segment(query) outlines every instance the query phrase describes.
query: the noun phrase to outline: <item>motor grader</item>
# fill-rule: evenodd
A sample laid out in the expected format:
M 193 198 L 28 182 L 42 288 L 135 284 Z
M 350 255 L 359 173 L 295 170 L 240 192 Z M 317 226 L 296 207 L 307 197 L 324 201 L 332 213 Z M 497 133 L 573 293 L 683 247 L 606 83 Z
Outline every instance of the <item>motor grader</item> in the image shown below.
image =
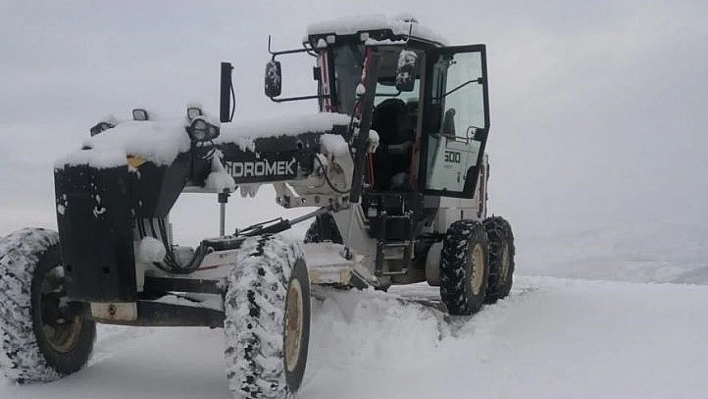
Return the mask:
M 58 232 L 41 229 L 22 229 L 0 240 L 0 316 L 3 322 L 0 367 L 4 375 L 17 382 L 51 381 L 82 369 L 91 354 L 98 323 L 138 326 L 205 326 L 225 329 L 227 376 L 235 396 L 285 398 L 299 390 L 305 370 L 309 342 L 311 285 L 385 290 L 392 285 L 424 282 L 440 288 L 440 298 L 450 315 L 471 315 L 484 305 L 509 295 L 514 265 L 514 244 L 510 224 L 498 216 L 487 217 L 489 165 L 485 149 L 490 128 L 486 51 L 484 45 L 451 46 L 412 18 L 394 19 L 375 17 L 311 24 L 301 48 L 283 51 L 270 51 L 264 80 L 265 94 L 275 102 L 316 101 L 319 113 L 255 122 L 233 121 L 234 101 L 231 63 L 221 64 L 221 107 L 218 120 L 196 104 L 188 105 L 184 118 L 158 121 L 145 109 L 133 109 L 131 120 L 106 119 L 95 125 L 81 148 L 57 160 L 54 169 Z M 176 200 L 184 192 L 215 194 L 222 210 L 220 235 L 202 240 L 195 248 L 175 244 L 169 214 Z M 300 218 L 272 220 L 227 233 L 223 224 L 229 198 L 236 191 L 251 197 L 263 183 L 274 185 L 277 203 L 285 208 L 310 208 Z M 298 55 L 312 58 L 316 92 L 301 96 L 283 96 L 282 58 Z M 292 242 L 278 234 L 297 223 L 312 220 L 305 243 Z

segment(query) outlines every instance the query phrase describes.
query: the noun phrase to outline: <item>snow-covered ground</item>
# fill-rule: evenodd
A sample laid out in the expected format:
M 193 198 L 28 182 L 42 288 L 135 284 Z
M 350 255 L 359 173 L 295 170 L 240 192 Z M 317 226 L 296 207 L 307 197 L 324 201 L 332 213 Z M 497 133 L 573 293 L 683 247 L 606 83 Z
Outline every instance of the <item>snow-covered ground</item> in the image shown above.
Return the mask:
M 267 117 L 313 110 L 313 102 L 274 106 L 262 93 L 267 34 L 273 34 L 274 50 L 299 46 L 304 27 L 315 18 L 329 19 L 373 9 L 388 13 L 408 10 L 456 44 L 477 42 L 488 44 L 492 129 L 488 149 L 491 158 L 490 209 L 512 221 L 517 245 L 517 280 L 510 297 L 467 319 L 448 320 L 437 309 L 394 297 L 435 298 L 437 290 L 418 286 L 385 293 L 328 293 L 314 304 L 311 354 L 300 398 L 567 398 L 699 398 L 708 397 L 708 212 L 708 176 L 705 171 L 708 82 L 706 75 L 705 17 L 708 3 L 692 1 L 650 2 L 474 2 L 454 0 L 444 7 L 430 7 L 430 2 L 405 0 L 320 3 L 305 7 L 299 2 L 245 2 L 183 3 L 179 7 L 163 2 L 0 2 L 0 71 L 0 237 L 24 226 L 56 227 L 52 168 L 56 158 L 77 149 L 88 136 L 88 128 L 108 112 L 125 118 L 130 108 L 142 106 L 168 117 L 183 117 L 186 102 L 201 98 L 208 112 L 217 112 L 218 62 L 235 61 L 236 117 Z M 14 386 L 0 381 L 0 399 L 122 398 L 230 398 L 224 370 L 222 331 L 199 328 L 141 329 L 102 326 L 91 365 L 80 373 L 47 385 Z M 216 198 L 190 195 L 180 198 L 171 217 L 179 244 L 192 244 L 219 231 Z M 228 210 L 227 231 L 277 216 L 292 217 L 301 211 L 280 209 L 273 203 L 274 190 L 264 187 L 255 201 L 232 197 Z M 288 95 L 312 94 L 311 64 L 288 60 L 284 69 Z M 305 226 L 299 225 L 288 234 L 302 237 Z
M 539 397 L 562 398 L 701 398 L 708 394 L 708 310 L 708 287 L 667 284 L 644 284 L 563 279 L 546 277 L 519 277 L 510 298 L 485 308 L 477 316 L 450 320 L 434 308 L 396 297 L 433 298 L 436 290 L 422 286 L 394 290 L 389 294 L 374 292 L 324 292 L 314 305 L 311 352 L 300 398 L 516 398 Z M 53 384 L 24 386 L 7 385 L 0 387 L 0 397 L 17 399 L 102 397 L 106 399 L 141 398 L 230 398 L 224 371 L 222 331 L 202 328 L 151 329 L 106 327 L 101 329 L 93 359 L 88 369 Z

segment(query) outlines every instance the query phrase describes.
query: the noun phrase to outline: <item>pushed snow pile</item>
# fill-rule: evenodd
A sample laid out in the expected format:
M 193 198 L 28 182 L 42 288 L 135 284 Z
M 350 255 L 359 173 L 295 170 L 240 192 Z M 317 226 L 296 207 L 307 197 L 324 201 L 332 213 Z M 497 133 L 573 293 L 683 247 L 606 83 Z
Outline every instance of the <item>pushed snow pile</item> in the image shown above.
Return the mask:
M 403 364 L 417 363 L 420 358 L 427 358 L 436 354 L 442 343 L 441 338 L 451 336 L 450 326 L 445 322 L 443 313 L 415 302 L 403 302 L 395 296 L 381 292 L 371 291 L 360 292 L 355 290 L 348 292 L 328 292 L 318 295 L 325 300 L 313 301 L 313 318 L 311 356 L 312 363 L 318 364 L 321 368 L 390 370 Z
M 407 36 L 410 32 L 412 36 L 434 42 L 446 44 L 447 40 L 433 31 L 423 26 L 413 17 L 409 15 L 402 15 L 392 18 L 387 17 L 382 14 L 375 14 L 371 15 L 350 16 L 327 21 L 318 22 L 310 24 L 307 29 L 307 35 L 331 34 L 342 35 L 352 35 L 362 31 L 369 31 L 389 29 L 396 35 Z
M 391 288 L 390 294 L 367 292 L 340 293 L 328 296 L 314 308 L 311 359 L 302 396 L 310 398 L 353 398 L 376 397 L 425 398 L 524 398 L 531 397 L 560 398 L 635 397 L 639 398 L 704 397 L 708 394 L 708 338 L 708 287 L 597 282 L 548 278 L 519 277 L 510 297 L 493 305 L 487 305 L 475 316 L 449 319 L 437 310 L 414 303 L 393 301 L 391 294 L 409 298 L 437 299 L 437 288 L 421 285 Z
M 288 115 L 272 118 L 252 120 L 237 120 L 227 125 L 222 125 L 220 137 L 215 140 L 216 143 L 234 143 L 243 149 L 254 151 L 255 147 L 253 140 L 257 138 L 268 137 L 291 136 L 309 132 L 320 133 L 331 131 L 334 126 L 348 126 L 351 119 L 349 115 L 333 113 L 311 113 L 299 115 Z

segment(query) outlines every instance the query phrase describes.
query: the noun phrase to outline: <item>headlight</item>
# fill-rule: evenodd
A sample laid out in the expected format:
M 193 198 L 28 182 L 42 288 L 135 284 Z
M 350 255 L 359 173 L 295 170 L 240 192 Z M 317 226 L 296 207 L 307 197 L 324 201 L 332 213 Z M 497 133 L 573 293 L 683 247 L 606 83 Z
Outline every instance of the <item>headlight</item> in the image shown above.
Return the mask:
M 209 141 L 214 139 L 219 136 L 219 127 L 210 123 L 204 118 L 201 116 L 197 116 L 192 120 L 191 124 L 187 127 L 187 131 L 190 137 L 194 141 Z

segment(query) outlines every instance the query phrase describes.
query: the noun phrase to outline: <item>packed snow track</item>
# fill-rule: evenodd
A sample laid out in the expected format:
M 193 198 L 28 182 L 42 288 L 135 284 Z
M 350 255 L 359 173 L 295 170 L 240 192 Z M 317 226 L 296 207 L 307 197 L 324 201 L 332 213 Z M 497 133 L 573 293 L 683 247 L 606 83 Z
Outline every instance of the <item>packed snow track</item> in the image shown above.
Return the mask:
M 435 299 L 436 289 L 422 285 L 392 289 L 390 293 L 321 291 L 314 302 L 310 356 L 300 398 L 516 398 L 535 397 L 560 398 L 635 397 L 639 398 L 704 397 L 708 390 L 708 286 L 621 283 L 519 276 L 509 298 L 485 307 L 476 316 L 450 319 L 435 307 L 421 304 Z M 101 397 L 106 399 L 143 398 L 232 398 L 224 374 L 223 331 L 200 328 L 125 328 L 101 326 L 94 356 L 87 369 L 55 383 L 17 386 L 5 382 L 0 388 L 0 398 L 19 399 Z

